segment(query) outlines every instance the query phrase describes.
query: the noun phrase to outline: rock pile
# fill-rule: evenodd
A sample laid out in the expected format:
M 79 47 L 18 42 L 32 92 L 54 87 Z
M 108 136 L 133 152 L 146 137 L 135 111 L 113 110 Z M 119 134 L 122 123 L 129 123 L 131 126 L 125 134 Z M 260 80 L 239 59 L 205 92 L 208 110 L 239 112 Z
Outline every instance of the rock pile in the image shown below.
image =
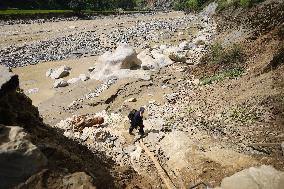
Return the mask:
M 126 142 L 124 137 L 119 137 L 122 135 L 124 124 L 123 117 L 119 114 L 108 114 L 105 110 L 94 115 L 92 119 L 90 117 L 80 116 L 74 116 L 61 121 L 55 125 L 55 127 L 63 130 L 65 136 L 78 141 L 86 146 L 93 151 L 105 151 L 115 162 L 117 159 L 117 163 L 123 165 L 129 165 L 129 160 L 125 152 L 123 151 L 124 147 L 123 147 Z M 88 127 L 86 126 L 91 125 L 96 121 L 101 124 L 97 127 Z M 79 127 L 79 131 L 73 128 L 77 127 L 77 125 L 83 123 L 81 124 L 87 127 Z M 92 120 L 88 121 L 86 123 L 86 120 Z M 104 123 L 101 123 L 103 119 Z

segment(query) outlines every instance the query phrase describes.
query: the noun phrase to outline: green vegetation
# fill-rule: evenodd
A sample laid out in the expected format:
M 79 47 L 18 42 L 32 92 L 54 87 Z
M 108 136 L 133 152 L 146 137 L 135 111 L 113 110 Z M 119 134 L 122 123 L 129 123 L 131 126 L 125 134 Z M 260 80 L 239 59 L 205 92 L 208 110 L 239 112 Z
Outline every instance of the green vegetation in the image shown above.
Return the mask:
M 244 73 L 244 69 L 239 67 L 238 68 L 234 68 L 223 71 L 216 74 L 212 76 L 208 76 L 201 78 L 200 83 L 202 85 L 212 84 L 213 82 L 217 82 L 222 81 L 227 78 L 232 79 L 238 78 L 239 77 Z
M 225 47 L 224 47 L 219 43 L 218 42 L 212 44 L 208 53 L 202 57 L 201 62 L 204 66 L 205 64 L 207 70 L 200 80 L 200 84 L 203 85 L 211 84 L 215 82 L 222 81 L 227 78 L 232 79 L 240 77 L 244 72 L 245 71 L 244 66 L 245 59 L 245 55 L 242 48 L 237 44 L 233 44 L 229 46 Z
M 234 44 L 230 46 L 225 48 L 219 43 L 214 43 L 210 48 L 211 54 L 209 58 L 209 63 L 218 64 L 228 64 L 239 63 L 243 62 L 244 58 L 243 50 L 242 49 L 238 44 Z
M 212 2 L 212 0 L 179 0 L 175 1 L 174 5 L 174 9 L 177 10 L 191 10 L 196 11 L 200 10 L 205 7 L 204 6 L 210 2 Z
M 252 123 L 259 119 L 259 115 L 257 115 L 256 111 L 251 109 L 251 110 L 246 107 L 237 107 L 230 110 L 228 114 L 231 119 L 238 122 L 247 123 Z
M 245 8 L 250 7 L 257 3 L 263 2 L 265 0 L 218 0 L 218 8 L 219 10 L 223 10 L 224 9 L 232 6 L 237 7 L 241 7 Z

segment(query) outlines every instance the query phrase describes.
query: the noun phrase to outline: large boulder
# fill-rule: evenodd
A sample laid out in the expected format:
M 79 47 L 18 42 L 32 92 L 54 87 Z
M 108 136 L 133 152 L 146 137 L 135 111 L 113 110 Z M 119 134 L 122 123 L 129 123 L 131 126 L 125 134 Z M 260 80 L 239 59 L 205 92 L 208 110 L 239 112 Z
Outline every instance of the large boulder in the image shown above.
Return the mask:
M 47 159 L 37 147 L 30 142 L 30 138 L 28 134 L 24 132 L 23 128 L 16 126 L 8 126 L 0 125 L 0 183 L 0 188 L 10 188 L 19 183 L 23 182 L 29 177 L 37 172 L 44 167 L 47 163 Z
M 50 69 L 46 72 L 46 76 L 49 77 L 51 77 L 53 79 L 58 79 L 68 76 L 70 73 L 71 68 L 65 65 L 62 66 L 54 69 Z
M 19 84 L 18 76 L 9 71 L 11 70 L 10 69 L 4 66 L 0 65 L 0 97 L 4 96 L 3 95 L 8 93 L 12 91 L 15 91 Z
M 221 183 L 221 187 L 215 188 L 218 189 L 238 189 L 242 188 L 253 189 L 282 189 L 284 185 L 284 173 L 280 171 L 278 171 L 274 168 L 270 166 L 263 165 L 259 167 L 252 167 L 239 172 L 229 177 L 224 178 Z
M 68 86 L 68 82 L 63 79 L 59 79 L 55 81 L 53 85 L 54 88 L 64 87 Z
M 121 44 L 123 45 L 118 46 L 116 50 L 112 53 L 111 52 L 107 52 L 100 56 L 97 62 L 95 70 L 91 73 L 91 77 L 92 79 L 103 80 L 108 78 L 112 76 L 114 72 L 118 73 L 119 70 L 124 70 L 124 69 L 128 70 L 132 70 L 139 69 L 141 65 L 141 61 L 137 58 L 137 54 L 135 50 L 133 48 L 126 44 Z
M 152 52 L 151 50 L 151 55 L 153 56 L 157 63 L 159 67 L 163 67 L 171 64 L 174 62 L 166 55 L 165 55 L 153 50 Z
M 149 49 L 145 49 L 147 50 L 144 50 L 138 54 L 138 58 L 141 62 L 141 68 L 144 70 L 155 70 L 159 69 L 159 66 L 156 60 L 152 57 L 150 52 Z

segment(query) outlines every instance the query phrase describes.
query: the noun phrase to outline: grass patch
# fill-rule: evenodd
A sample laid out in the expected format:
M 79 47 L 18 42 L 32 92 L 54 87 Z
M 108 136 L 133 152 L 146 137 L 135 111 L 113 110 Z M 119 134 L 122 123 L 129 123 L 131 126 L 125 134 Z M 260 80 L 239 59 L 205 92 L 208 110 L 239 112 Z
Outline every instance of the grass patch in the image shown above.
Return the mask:
M 247 107 L 235 107 L 237 108 L 233 108 L 230 112 L 229 110 L 229 118 L 235 121 L 245 123 L 252 123 L 259 119 L 259 115 L 258 115 L 255 113 L 256 111 L 252 109 L 248 109 Z
M 212 76 L 206 77 L 201 78 L 200 83 L 201 85 L 205 85 L 212 84 L 212 83 L 222 81 L 227 78 L 232 79 L 234 79 L 240 77 L 244 72 L 244 70 L 245 69 L 237 67 L 239 68 L 234 68 L 223 71 L 216 74 Z
M 210 48 L 209 63 L 218 64 L 229 64 L 243 62 L 244 58 L 244 54 L 242 49 L 238 44 L 234 44 L 231 46 L 227 48 L 223 48 L 221 44 L 220 43 L 216 43 L 212 45 L 211 46 Z

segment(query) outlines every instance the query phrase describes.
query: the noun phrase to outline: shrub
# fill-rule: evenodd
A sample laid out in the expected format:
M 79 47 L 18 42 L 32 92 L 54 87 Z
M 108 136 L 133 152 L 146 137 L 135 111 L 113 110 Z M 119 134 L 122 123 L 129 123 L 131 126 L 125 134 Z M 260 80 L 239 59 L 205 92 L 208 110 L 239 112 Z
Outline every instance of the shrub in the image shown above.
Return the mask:
M 212 84 L 213 82 L 217 82 L 222 81 L 227 78 L 232 79 L 240 77 L 244 72 L 244 69 L 239 67 L 234 68 L 230 69 L 229 69 L 218 73 L 212 76 L 208 77 L 201 78 L 200 83 L 202 85 Z
M 238 44 L 234 44 L 226 48 L 226 49 L 222 47 L 223 46 L 219 43 L 213 43 L 215 44 L 211 45 L 210 51 L 210 55 L 208 56 L 211 56 L 209 63 L 220 64 L 230 64 L 243 62 L 244 58 L 244 55 L 242 49 Z
M 192 10 L 196 11 L 200 10 L 204 7 L 207 2 L 210 2 L 214 0 L 178 0 L 180 1 L 175 1 L 174 5 L 174 9 L 177 10 Z
M 252 3 L 252 1 L 250 0 L 240 0 L 239 4 L 240 2 L 240 6 L 245 7 L 250 7 Z
M 251 109 L 250 109 L 247 107 L 239 106 L 232 109 L 232 110 L 227 113 L 229 113 L 228 116 L 233 120 L 238 122 L 247 123 L 252 123 L 259 119 L 261 115 L 259 114 L 257 110 L 253 108 Z
M 200 9 L 200 1 L 198 0 L 188 0 L 186 4 L 187 7 L 193 10 L 197 10 Z

